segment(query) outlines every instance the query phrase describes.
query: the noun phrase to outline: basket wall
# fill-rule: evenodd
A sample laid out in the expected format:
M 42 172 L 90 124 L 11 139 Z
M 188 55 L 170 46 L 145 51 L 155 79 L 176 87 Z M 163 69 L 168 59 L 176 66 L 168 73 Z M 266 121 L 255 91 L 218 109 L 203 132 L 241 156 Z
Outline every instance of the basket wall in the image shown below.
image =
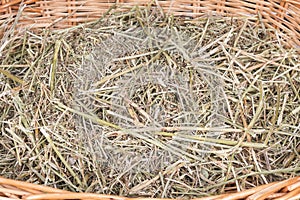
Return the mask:
M 78 24 L 95 20 L 102 16 L 112 6 L 117 6 L 119 10 L 126 10 L 138 5 L 141 6 L 148 6 L 151 4 L 162 9 L 165 13 L 180 16 L 197 17 L 209 14 L 227 16 L 255 16 L 258 14 L 267 27 L 272 27 L 277 29 L 280 36 L 288 43 L 300 48 L 300 2 L 297 0 L 254 0 L 250 1 L 238 0 L 158 0 L 155 1 L 151 0 L 56 0 L 52 1 L 48 0 L 26 0 L 22 2 L 21 0 L 2 0 L 0 3 L 0 29 L 2 33 L 7 27 L 11 27 L 13 22 L 17 17 L 19 26 L 36 29 L 47 28 L 61 29 L 73 26 Z

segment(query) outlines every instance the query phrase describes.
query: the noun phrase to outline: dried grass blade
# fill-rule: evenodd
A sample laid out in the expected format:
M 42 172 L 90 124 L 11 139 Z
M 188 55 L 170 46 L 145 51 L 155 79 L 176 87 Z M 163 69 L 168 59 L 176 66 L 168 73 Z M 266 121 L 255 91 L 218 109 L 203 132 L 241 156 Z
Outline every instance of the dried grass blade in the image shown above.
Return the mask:
M 61 40 L 57 40 L 54 47 L 54 53 L 51 67 L 50 72 L 50 77 L 49 79 L 50 83 L 49 81 L 51 95 L 53 95 L 53 94 L 55 87 L 55 79 L 57 68 L 58 59 L 58 55 L 60 50 L 61 42 Z
M 77 175 L 73 170 L 65 159 L 60 152 L 56 147 L 45 128 L 42 127 L 41 129 L 40 127 L 40 131 L 44 136 L 55 152 L 65 166 L 73 177 L 75 178 L 76 182 L 80 185 L 82 185 L 82 183 L 80 179 Z
M 23 84 L 24 84 L 24 80 L 23 80 L 12 74 L 8 71 L 3 69 L 0 69 L 0 73 L 4 74 L 6 76 L 10 79 L 18 83 Z

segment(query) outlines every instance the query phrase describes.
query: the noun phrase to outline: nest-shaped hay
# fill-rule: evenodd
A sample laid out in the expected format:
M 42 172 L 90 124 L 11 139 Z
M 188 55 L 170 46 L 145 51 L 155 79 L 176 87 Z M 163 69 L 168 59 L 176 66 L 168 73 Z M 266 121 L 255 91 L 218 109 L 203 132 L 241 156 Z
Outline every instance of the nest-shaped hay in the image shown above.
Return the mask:
M 252 187 L 272 181 L 285 179 L 299 173 L 299 111 L 300 97 L 299 54 L 292 49 L 283 49 L 278 38 L 272 37 L 274 30 L 266 29 L 257 18 L 232 18 L 202 17 L 196 20 L 157 16 L 160 12 L 138 9 L 124 14 L 111 14 L 95 23 L 64 30 L 37 34 L 25 30 L 21 36 L 8 31 L 1 41 L 0 86 L 1 113 L 0 120 L 0 176 L 33 182 L 71 190 L 111 194 L 175 198 L 184 196 L 193 197 Z M 132 35 L 131 39 L 123 35 Z
M 212 132 L 205 134 L 197 133 L 197 127 L 217 128 L 222 129 L 225 124 L 223 120 L 226 116 L 227 111 L 222 76 L 218 75 L 213 66 L 213 62 L 200 62 L 204 54 L 201 48 L 196 46 L 195 33 L 180 32 L 169 26 L 162 28 L 158 27 L 154 25 L 143 29 L 136 26 L 130 27 L 126 30 L 112 30 L 113 35 L 100 44 L 91 54 L 83 64 L 82 68 L 78 72 L 78 91 L 76 103 L 83 113 L 87 113 L 110 124 L 111 129 L 103 129 L 103 124 L 91 123 L 86 118 L 78 119 L 78 128 L 86 138 L 90 138 L 89 143 L 93 143 L 92 150 L 96 152 L 100 163 L 119 173 L 131 171 L 137 173 L 154 173 L 168 166 L 177 160 L 182 159 L 187 161 L 191 159 L 201 161 L 205 151 L 209 151 L 213 148 L 208 144 L 200 144 L 192 148 L 196 144 L 187 142 L 189 139 L 181 137 L 162 137 L 164 131 L 170 130 L 184 136 L 200 135 L 204 137 L 220 136 L 220 133 Z M 116 127 L 122 130 L 118 133 L 114 132 Z

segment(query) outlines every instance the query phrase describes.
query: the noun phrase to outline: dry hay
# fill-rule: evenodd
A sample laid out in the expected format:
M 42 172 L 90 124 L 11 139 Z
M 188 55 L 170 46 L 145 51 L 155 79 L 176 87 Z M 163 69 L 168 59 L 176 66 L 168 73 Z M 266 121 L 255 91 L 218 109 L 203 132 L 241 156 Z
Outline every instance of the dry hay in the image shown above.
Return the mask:
M 95 118 L 106 121 L 113 130 L 104 128 L 100 123 L 89 123 L 84 117 L 78 119 L 78 131 L 93 143 L 91 147 L 96 154 L 101 166 L 106 166 L 116 174 L 127 172 L 131 174 L 145 172 L 153 174 L 162 169 L 181 159 L 188 161 L 189 159 L 201 161 L 205 152 L 211 150 L 211 144 L 197 144 L 182 142 L 191 140 L 185 137 L 195 135 L 198 127 L 224 128 L 223 119 L 227 112 L 224 92 L 222 87 L 223 83 L 222 77 L 216 73 L 211 63 L 200 63 L 201 57 L 205 56 L 200 48 L 194 45 L 198 42 L 194 39 L 189 39 L 198 36 L 180 32 L 168 25 L 163 28 L 149 26 L 143 29 L 133 25 L 126 30 L 115 29 L 111 31 L 112 36 L 108 37 L 94 50 L 78 72 L 78 91 L 75 102 L 84 114 L 88 113 Z M 163 137 L 163 130 L 180 128 L 176 132 L 176 136 L 169 138 Z M 205 137 L 211 137 L 217 133 L 210 132 L 206 134 L 197 134 Z M 115 128 L 123 130 L 116 133 Z
M 18 35 L 8 31 L 1 41 L 0 90 L 1 105 L 0 174 L 10 178 L 44 184 L 69 190 L 136 196 L 167 197 L 198 196 L 251 187 L 275 180 L 281 180 L 299 173 L 299 128 L 300 82 L 299 55 L 293 50 L 281 48 L 280 39 L 271 37 L 272 30 L 266 29 L 256 18 L 248 19 L 204 17 L 195 20 L 159 16 L 155 11 L 137 9 L 125 14 L 111 14 L 97 22 L 68 29 L 37 34 L 27 31 Z

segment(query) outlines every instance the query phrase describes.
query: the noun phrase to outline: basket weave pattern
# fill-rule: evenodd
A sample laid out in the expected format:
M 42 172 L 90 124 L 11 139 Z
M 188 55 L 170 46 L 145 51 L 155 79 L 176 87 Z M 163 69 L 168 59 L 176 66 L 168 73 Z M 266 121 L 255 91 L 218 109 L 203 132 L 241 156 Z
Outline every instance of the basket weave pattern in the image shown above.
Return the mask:
M 289 44 L 300 46 L 300 2 L 296 0 L 255 0 L 251 1 L 231 0 L 177 0 L 173 1 L 159 0 L 154 1 L 148 0 L 59 0 L 52 1 L 40 0 L 28 0 L 21 3 L 21 0 L 2 0 L 0 3 L 0 24 L 2 24 L 10 18 L 12 22 L 16 17 L 20 25 L 24 27 L 37 28 L 56 28 L 60 29 L 70 27 L 78 24 L 95 20 L 102 16 L 107 10 L 113 6 L 117 6 L 121 10 L 129 9 L 135 6 L 149 6 L 152 2 L 152 5 L 162 9 L 165 13 L 179 16 L 198 17 L 204 15 L 210 14 L 226 16 L 244 16 L 246 17 L 259 15 L 262 21 L 267 27 L 271 27 L 278 30 L 282 38 L 286 40 Z M 18 12 L 22 11 L 19 17 Z M 288 41 L 292 38 L 292 42 Z
M 18 181 L 2 178 L 0 176 L 0 199 L 29 199 L 33 200 L 50 199 L 55 199 L 59 200 L 68 199 L 79 199 L 84 200 L 88 199 L 107 200 L 148 200 L 152 200 L 149 198 L 129 198 L 110 195 L 106 195 L 89 193 L 77 193 L 56 189 L 50 187 L 44 186 Z M 300 198 L 300 177 L 296 177 L 284 181 L 271 183 L 264 185 L 251 189 L 240 192 L 230 194 L 226 194 L 208 197 L 193 199 L 191 200 L 223 200 L 246 199 L 262 199 L 291 200 L 295 200 Z

